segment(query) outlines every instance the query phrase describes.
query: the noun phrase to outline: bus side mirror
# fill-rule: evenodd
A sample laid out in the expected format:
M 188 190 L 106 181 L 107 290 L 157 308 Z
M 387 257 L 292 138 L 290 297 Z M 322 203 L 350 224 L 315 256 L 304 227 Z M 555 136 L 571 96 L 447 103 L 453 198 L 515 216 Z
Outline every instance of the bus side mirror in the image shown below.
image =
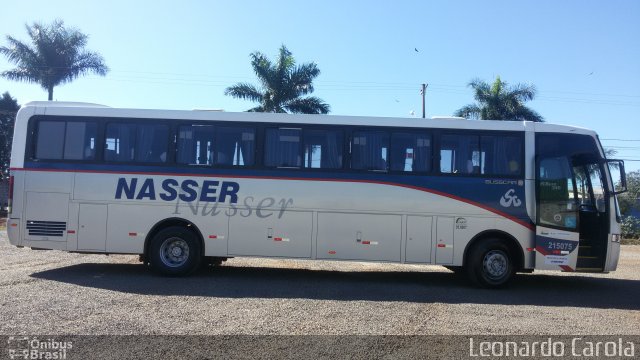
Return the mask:
M 626 175 L 624 165 L 624 160 L 606 160 L 609 170 L 609 172 L 613 175 L 614 171 L 612 170 L 617 170 L 619 173 L 619 183 L 613 183 L 614 189 L 613 193 L 616 195 L 623 193 L 627 191 L 627 186 Z

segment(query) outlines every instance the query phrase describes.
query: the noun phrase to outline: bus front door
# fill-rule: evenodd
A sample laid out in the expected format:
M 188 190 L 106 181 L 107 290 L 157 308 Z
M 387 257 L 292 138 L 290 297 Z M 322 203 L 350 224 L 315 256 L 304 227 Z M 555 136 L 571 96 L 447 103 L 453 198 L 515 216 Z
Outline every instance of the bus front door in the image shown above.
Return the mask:
M 604 271 L 608 242 L 609 219 L 607 205 L 608 196 L 604 190 L 605 184 L 600 165 L 596 162 L 574 162 L 573 172 L 576 180 L 577 198 L 579 205 L 579 228 L 580 240 L 577 267 L 577 271 L 594 272 Z
M 536 194 L 537 204 L 536 208 L 535 269 L 575 271 L 578 257 L 578 248 L 580 236 L 579 225 L 579 208 L 576 196 L 576 184 L 571 163 L 567 157 L 550 157 L 537 159 Z

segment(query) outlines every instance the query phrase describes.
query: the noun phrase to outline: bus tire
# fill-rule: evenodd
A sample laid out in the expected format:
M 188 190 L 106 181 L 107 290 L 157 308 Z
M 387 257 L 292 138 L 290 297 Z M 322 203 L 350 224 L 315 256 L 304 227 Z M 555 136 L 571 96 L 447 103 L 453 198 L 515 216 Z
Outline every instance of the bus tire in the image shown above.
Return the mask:
M 513 278 L 515 273 L 514 258 L 508 246 L 504 242 L 499 239 L 492 238 L 482 241 L 472 248 L 468 256 L 466 269 L 469 279 L 474 283 L 479 286 L 487 288 L 501 288 L 506 286 Z
M 153 237 L 148 256 L 153 271 L 159 274 L 169 276 L 182 276 L 190 274 L 197 269 L 201 261 L 201 247 L 197 235 L 185 227 L 177 226 L 171 226 L 160 231 Z

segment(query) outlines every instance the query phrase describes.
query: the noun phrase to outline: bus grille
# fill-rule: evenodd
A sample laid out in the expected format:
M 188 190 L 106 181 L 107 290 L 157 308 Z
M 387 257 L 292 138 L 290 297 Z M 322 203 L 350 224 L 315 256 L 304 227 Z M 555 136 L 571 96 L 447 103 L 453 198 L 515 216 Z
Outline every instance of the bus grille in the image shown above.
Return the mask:
M 66 229 L 66 222 L 44 221 L 27 221 L 27 225 L 26 225 L 29 235 L 34 236 L 63 236 Z

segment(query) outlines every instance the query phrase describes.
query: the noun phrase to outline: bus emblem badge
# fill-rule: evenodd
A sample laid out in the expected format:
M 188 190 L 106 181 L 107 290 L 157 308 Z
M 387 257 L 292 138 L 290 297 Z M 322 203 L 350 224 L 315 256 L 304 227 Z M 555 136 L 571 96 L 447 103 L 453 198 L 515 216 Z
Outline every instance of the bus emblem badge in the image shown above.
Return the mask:
M 500 201 L 500 205 L 504 207 L 512 207 L 510 206 L 518 207 L 521 205 L 521 201 L 515 194 L 514 196 L 515 190 L 511 189 L 506 192 L 504 196 L 501 197 Z

